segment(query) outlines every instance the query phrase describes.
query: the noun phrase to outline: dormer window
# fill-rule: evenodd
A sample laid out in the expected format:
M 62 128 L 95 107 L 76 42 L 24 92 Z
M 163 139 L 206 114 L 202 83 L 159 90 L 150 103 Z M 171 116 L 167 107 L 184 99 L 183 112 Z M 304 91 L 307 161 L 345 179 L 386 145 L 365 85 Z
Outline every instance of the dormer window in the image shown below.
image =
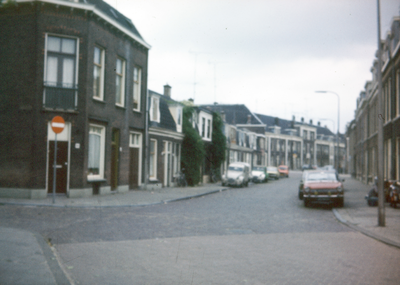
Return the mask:
M 153 121 L 160 122 L 160 118 L 159 103 L 159 98 L 155 96 L 151 97 L 150 117 L 150 120 Z

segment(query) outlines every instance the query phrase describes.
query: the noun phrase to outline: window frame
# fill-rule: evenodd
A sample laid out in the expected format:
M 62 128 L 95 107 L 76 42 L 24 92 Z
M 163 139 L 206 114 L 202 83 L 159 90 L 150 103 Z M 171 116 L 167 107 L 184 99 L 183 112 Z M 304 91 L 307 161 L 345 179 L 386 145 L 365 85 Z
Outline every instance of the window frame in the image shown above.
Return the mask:
M 121 57 L 117 57 L 116 60 L 115 65 L 116 63 L 115 74 L 115 105 L 121 107 L 125 107 L 125 92 L 126 72 L 126 60 Z M 120 78 L 120 85 L 121 83 L 120 90 L 120 100 L 121 101 L 117 102 L 118 97 L 117 91 L 118 93 L 117 86 L 117 78 Z M 121 72 L 123 73 L 118 73 L 117 66 L 117 62 L 121 60 Z
M 88 141 L 91 141 L 90 140 L 90 136 L 92 131 L 91 128 L 96 128 L 101 130 L 100 135 L 100 151 L 99 158 L 100 156 L 99 169 L 99 174 L 90 174 L 89 171 L 90 147 L 90 143 L 88 142 L 88 163 L 87 172 L 88 170 L 87 180 L 90 181 L 102 179 L 104 179 L 105 156 L 105 145 L 106 131 L 106 127 L 101 125 L 93 124 L 89 124 Z M 97 135 L 99 134 L 97 133 L 92 133 Z
M 95 55 L 95 50 L 98 49 L 100 50 L 100 62 L 98 65 L 95 61 L 95 58 L 93 58 L 93 99 L 99 100 L 100 101 L 104 101 L 104 87 L 105 67 L 105 49 L 97 45 L 95 45 L 93 51 L 94 49 L 94 57 Z M 94 74 L 96 67 L 100 69 L 99 84 L 99 90 L 98 94 L 95 94 L 94 89 L 95 91 L 95 81 Z
M 133 92 L 132 96 L 133 100 L 133 111 L 140 112 L 141 110 L 141 95 L 142 75 L 142 70 L 140 67 L 136 66 L 134 66 L 133 71 Z M 135 97 L 137 97 L 137 106 L 135 109 Z M 136 81 L 135 76 L 137 70 L 137 79 Z
M 159 124 L 160 120 L 160 98 L 157 96 L 151 96 L 150 99 L 150 121 L 158 122 Z M 155 111 L 154 102 L 155 100 L 157 103 L 157 108 Z M 155 113 L 157 117 L 155 118 L 154 119 L 154 115 Z
M 149 150 L 149 178 L 155 180 L 153 179 L 157 179 L 157 143 L 158 143 L 156 139 L 150 139 Z M 154 143 L 154 149 L 153 158 L 151 157 L 152 155 L 151 148 L 151 144 Z M 151 169 L 151 162 L 150 164 L 151 158 L 153 161 L 153 169 Z M 151 174 L 151 170 L 153 170 L 153 177 Z

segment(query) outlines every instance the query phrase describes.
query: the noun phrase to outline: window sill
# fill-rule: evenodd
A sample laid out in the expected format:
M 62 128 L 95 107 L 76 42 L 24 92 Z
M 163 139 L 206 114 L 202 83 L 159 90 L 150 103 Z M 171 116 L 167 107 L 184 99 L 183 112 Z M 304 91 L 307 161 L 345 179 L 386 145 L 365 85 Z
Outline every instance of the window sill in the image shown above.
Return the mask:
M 107 103 L 103 100 L 99 98 L 93 97 L 92 98 L 94 102 L 106 104 Z
M 120 109 L 126 110 L 126 107 L 121 105 L 116 104 L 115 107 L 119 108 Z
M 43 107 L 42 112 L 54 112 L 67 113 L 78 114 L 80 113 L 76 110 L 69 110 L 61 109 L 55 108 L 57 109 L 51 108 L 49 108 Z
M 87 182 L 90 183 L 97 183 L 106 182 L 107 180 L 103 178 L 87 178 Z
M 142 114 L 142 111 L 138 109 L 132 109 L 133 112 L 136 113 Z

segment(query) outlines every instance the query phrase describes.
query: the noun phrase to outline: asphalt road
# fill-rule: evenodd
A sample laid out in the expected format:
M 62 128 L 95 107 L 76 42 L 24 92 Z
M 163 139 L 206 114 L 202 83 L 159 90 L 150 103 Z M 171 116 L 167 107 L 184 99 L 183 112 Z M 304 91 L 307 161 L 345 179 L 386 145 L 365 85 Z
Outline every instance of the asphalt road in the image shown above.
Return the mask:
M 37 232 L 50 240 L 59 254 L 62 265 L 75 284 L 400 284 L 400 250 L 386 245 L 365 236 L 337 222 L 329 205 L 315 205 L 306 209 L 296 195 L 300 174 L 292 173 L 290 178 L 231 190 L 190 200 L 139 208 L 72 209 L 0 206 L 0 222 L 2 226 L 26 229 Z

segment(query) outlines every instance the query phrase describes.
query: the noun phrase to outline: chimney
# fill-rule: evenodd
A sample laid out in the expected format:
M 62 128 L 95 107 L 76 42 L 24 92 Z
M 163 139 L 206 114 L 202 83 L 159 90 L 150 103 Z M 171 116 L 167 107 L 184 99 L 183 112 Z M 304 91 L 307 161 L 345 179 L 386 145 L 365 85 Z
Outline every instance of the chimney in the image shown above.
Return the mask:
M 171 85 L 170 87 L 167 83 L 165 86 L 164 84 L 164 96 L 171 98 Z
M 310 119 L 310 125 L 314 124 L 313 123 L 313 121 L 314 120 Z
M 295 121 L 295 116 L 293 115 L 292 117 L 292 121 Z
M 247 124 L 251 124 L 251 115 L 248 115 L 247 118 Z
M 317 124 L 320 128 L 321 124 L 320 121 L 319 120 Z
M 304 117 L 301 117 L 301 122 L 304 123 Z
M 327 125 L 323 126 L 326 128 L 327 128 Z
M 187 100 L 192 103 L 194 103 L 194 99 L 190 98 Z
M 220 116 L 221 114 L 221 118 L 224 122 L 226 119 L 226 115 L 224 111 L 221 111 Z

